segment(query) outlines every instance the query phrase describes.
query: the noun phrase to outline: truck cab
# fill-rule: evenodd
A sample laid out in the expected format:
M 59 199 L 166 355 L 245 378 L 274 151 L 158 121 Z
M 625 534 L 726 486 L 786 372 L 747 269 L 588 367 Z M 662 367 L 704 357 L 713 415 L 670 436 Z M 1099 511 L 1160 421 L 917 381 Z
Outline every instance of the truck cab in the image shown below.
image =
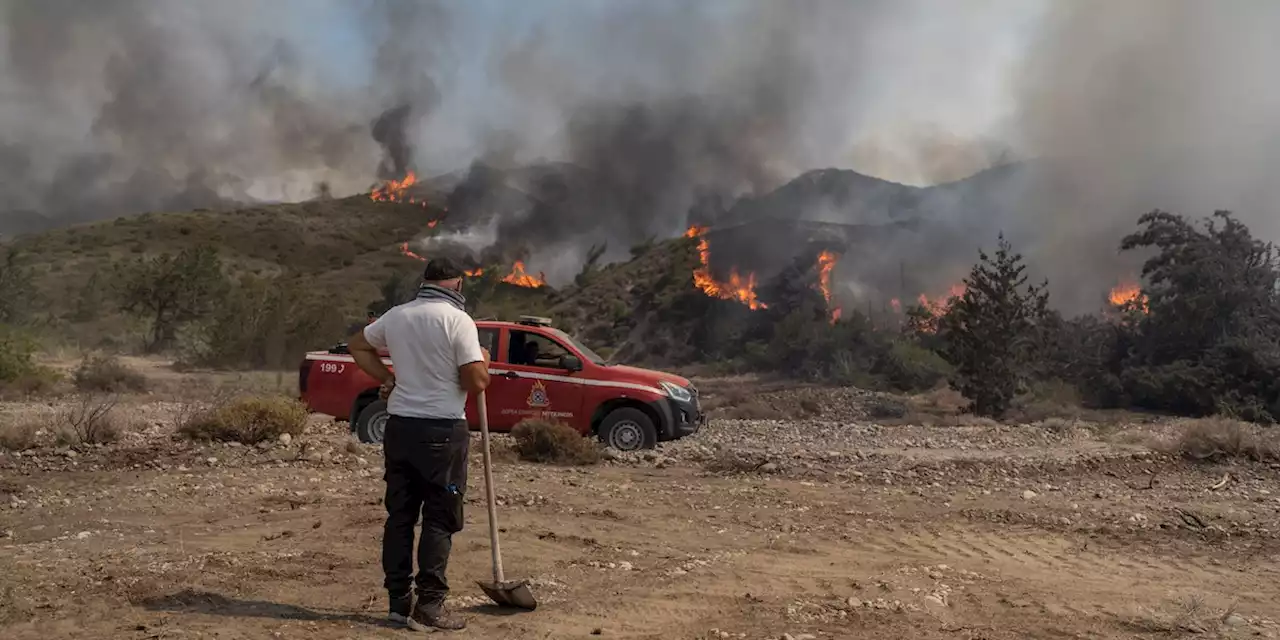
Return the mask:
M 705 421 L 696 389 L 689 380 L 672 374 L 610 363 L 544 318 L 523 316 L 516 322 L 476 321 L 481 345 L 489 350 L 491 383 L 486 392 L 489 428 L 498 432 L 508 431 L 525 419 L 541 419 L 570 425 L 584 435 L 594 435 L 607 446 L 626 452 L 653 447 L 660 441 L 676 439 L 696 432 Z M 312 411 L 349 421 L 352 431 L 362 442 L 381 443 L 387 417 L 386 403 L 378 398 L 378 383 L 358 368 L 343 344 L 327 350 L 308 353 L 298 369 L 301 398 Z M 479 427 L 475 397 L 470 397 L 466 406 L 466 419 L 473 430 Z M 385 352 L 383 361 L 394 371 L 394 364 Z

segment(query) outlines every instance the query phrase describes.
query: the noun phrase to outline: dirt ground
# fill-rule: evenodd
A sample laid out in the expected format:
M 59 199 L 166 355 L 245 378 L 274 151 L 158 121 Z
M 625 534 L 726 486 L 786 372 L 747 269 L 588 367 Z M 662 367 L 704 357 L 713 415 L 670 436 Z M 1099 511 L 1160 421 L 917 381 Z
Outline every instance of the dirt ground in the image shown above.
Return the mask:
M 532 579 L 541 608 L 514 615 L 489 608 L 474 581 L 489 577 L 489 554 L 478 449 L 473 457 L 466 529 L 454 539 L 452 603 L 470 619 L 462 638 L 1063 638 L 1276 637 L 1280 632 L 1280 489 L 1277 468 L 1263 464 L 1196 465 L 1158 455 L 1138 443 L 1168 435 L 1175 425 L 1101 431 L 1075 427 L 1012 426 L 880 427 L 865 421 L 717 421 L 698 435 L 653 452 L 580 469 L 530 465 L 505 456 L 496 474 L 508 574 Z M 317 416 L 304 436 L 259 447 L 195 444 L 173 437 L 170 404 L 142 397 L 125 408 L 136 416 L 136 429 L 115 445 L 0 453 L 0 637 L 12 640 L 70 638 L 394 638 L 410 632 L 387 627 L 378 553 L 383 515 L 379 448 L 353 444 L 343 425 Z

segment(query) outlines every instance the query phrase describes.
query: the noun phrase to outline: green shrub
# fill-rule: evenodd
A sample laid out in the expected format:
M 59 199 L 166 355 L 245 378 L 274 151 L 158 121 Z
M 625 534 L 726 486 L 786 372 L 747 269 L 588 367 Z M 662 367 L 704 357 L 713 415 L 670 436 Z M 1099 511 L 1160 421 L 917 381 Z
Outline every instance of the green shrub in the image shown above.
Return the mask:
M 892 389 L 906 392 L 931 390 L 953 373 L 953 368 L 939 355 L 933 351 L 909 342 L 895 341 L 881 357 L 876 366 L 876 372 Z
M 0 326 L 0 391 L 7 395 L 27 395 L 49 391 L 59 379 L 57 372 L 36 363 L 34 357 L 36 346 L 34 342 L 16 331 Z
M 148 380 L 144 375 L 130 368 L 115 356 L 95 355 L 83 360 L 74 373 L 73 380 L 75 386 L 79 391 L 112 393 L 135 392 L 146 392 L 148 385 Z
M 278 438 L 283 434 L 300 435 L 306 426 L 308 412 L 305 406 L 296 400 L 282 396 L 248 396 L 235 399 L 223 405 L 206 408 L 186 418 L 179 426 L 179 433 L 191 439 L 237 442 L 245 444 L 253 444 Z
M 600 449 L 593 440 L 583 436 L 576 430 L 566 424 L 536 419 L 529 419 L 517 424 L 511 433 L 515 443 L 514 449 L 522 460 L 540 463 L 547 463 L 570 466 L 596 464 L 600 459 Z

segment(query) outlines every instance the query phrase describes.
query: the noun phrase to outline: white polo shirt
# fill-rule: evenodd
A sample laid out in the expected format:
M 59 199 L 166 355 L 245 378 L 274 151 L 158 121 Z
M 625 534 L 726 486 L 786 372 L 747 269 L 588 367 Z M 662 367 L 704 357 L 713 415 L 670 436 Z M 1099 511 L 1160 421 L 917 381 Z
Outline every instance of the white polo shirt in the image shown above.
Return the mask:
M 465 419 L 466 391 L 461 387 L 458 368 L 467 364 L 484 361 L 476 325 L 469 315 L 446 302 L 417 299 L 395 307 L 364 328 L 364 335 L 371 345 L 388 351 L 394 367 L 396 385 L 388 401 L 388 412 L 392 415 L 418 418 Z

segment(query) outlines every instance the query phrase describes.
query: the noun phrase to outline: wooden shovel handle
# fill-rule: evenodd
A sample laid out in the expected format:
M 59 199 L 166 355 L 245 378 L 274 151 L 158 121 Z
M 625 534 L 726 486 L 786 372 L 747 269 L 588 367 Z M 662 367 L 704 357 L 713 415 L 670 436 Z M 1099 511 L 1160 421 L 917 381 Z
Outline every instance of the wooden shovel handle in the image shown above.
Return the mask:
M 496 510 L 496 501 L 492 471 L 490 441 L 490 435 L 488 425 L 486 396 L 484 391 L 480 391 L 477 395 L 477 408 L 481 429 L 483 448 L 483 463 L 486 492 L 494 580 L 499 586 L 505 581 L 501 557 Z

